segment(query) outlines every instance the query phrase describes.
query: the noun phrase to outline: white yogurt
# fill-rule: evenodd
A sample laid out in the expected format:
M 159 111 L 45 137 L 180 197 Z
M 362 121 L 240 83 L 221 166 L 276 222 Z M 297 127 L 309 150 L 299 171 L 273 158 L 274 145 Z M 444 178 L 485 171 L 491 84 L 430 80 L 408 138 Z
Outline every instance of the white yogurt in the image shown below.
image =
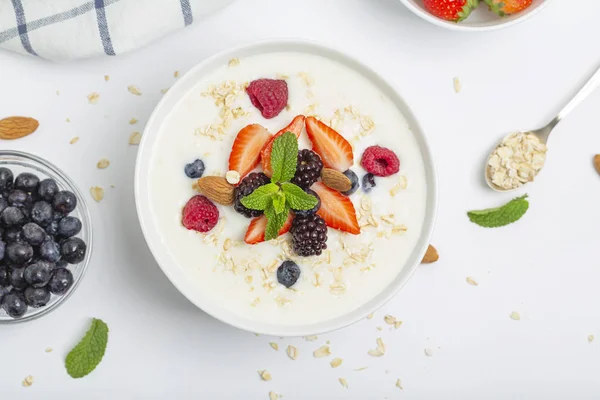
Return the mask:
M 424 222 L 426 203 L 425 167 L 417 142 L 401 112 L 374 84 L 346 66 L 322 57 L 290 52 L 252 56 L 223 66 L 206 75 L 176 106 L 161 128 L 155 147 L 150 175 L 152 207 L 156 226 L 175 263 L 183 270 L 196 288 L 229 313 L 265 323 L 290 326 L 315 323 L 341 316 L 365 304 L 383 290 L 399 274 L 417 243 Z M 273 133 L 283 128 L 298 114 L 318 116 L 348 139 L 353 144 L 355 164 L 353 169 L 361 179 L 365 172 L 359 164 L 364 149 L 374 144 L 392 149 L 401 161 L 400 173 L 386 178 L 376 178 L 377 187 L 367 196 L 360 189 L 351 198 L 359 214 L 362 233 L 356 236 L 329 229 L 328 250 L 319 257 L 306 258 L 296 257 L 289 250 L 290 234 L 277 240 L 252 246 L 244 243 L 243 239 L 250 220 L 236 213 L 232 207 L 218 206 L 221 218 L 219 225 L 206 235 L 186 230 L 181 224 L 181 211 L 188 199 L 197 194 L 183 171 L 184 165 L 196 158 L 204 159 L 206 170 L 204 175 L 225 174 L 232 143 L 238 131 L 249 123 L 260 123 Z M 206 125 L 220 126 L 222 107 L 215 105 L 215 99 L 201 94 L 226 81 L 233 81 L 239 85 L 260 78 L 278 78 L 287 79 L 290 94 L 288 108 L 274 119 L 266 121 L 252 105 L 244 91 L 227 99 L 227 103 L 238 115 L 214 140 L 206 135 Z M 303 271 L 299 280 L 290 290 L 277 283 L 276 270 L 283 260 L 293 258 Z M 304 132 L 300 139 L 300 148 L 311 148 Z

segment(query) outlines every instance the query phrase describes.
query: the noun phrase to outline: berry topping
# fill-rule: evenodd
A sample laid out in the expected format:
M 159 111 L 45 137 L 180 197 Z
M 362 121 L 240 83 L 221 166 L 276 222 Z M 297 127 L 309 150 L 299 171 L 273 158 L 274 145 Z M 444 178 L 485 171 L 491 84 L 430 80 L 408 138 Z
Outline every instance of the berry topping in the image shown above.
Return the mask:
M 272 175 L 271 164 L 271 154 L 274 140 L 278 137 L 282 135 L 287 132 L 291 132 L 295 134 L 297 138 L 299 138 L 304 128 L 305 122 L 305 116 L 299 115 L 292 120 L 290 124 L 275 134 L 270 140 L 264 147 L 261 152 L 261 162 L 263 170 L 266 175 L 270 176 Z
M 348 169 L 342 173 L 350 180 L 352 186 L 349 190 L 342 192 L 343 195 L 348 196 L 356 192 L 360 185 L 358 177 L 352 170 Z
M 394 152 L 386 148 L 378 146 L 371 146 L 365 150 L 362 157 L 361 164 L 368 172 L 378 176 L 384 177 L 392 175 L 398 172 L 400 168 L 400 161 Z
M 41 258 L 47 261 L 52 262 L 57 262 L 61 257 L 59 244 L 50 238 L 42 243 L 39 249 L 39 254 Z
M 18 207 L 23 207 L 29 205 L 30 207 L 32 203 L 32 199 L 25 191 L 17 189 L 13 189 L 15 190 L 10 191 L 7 197 L 7 201 L 9 206 Z
M 27 310 L 27 305 L 24 297 L 22 293 L 13 290 L 5 296 L 2 302 L 2 308 L 6 311 L 8 315 L 14 318 L 18 318 L 24 315 Z
M 327 248 L 326 242 L 327 240 L 327 226 L 324 220 L 318 215 L 312 215 L 305 217 L 295 216 L 292 226 L 290 230 L 293 240 L 293 249 L 299 256 L 308 257 L 308 256 L 321 255 L 323 250 Z
M 82 222 L 77 218 L 72 216 L 68 216 L 61 219 L 58 223 L 57 232 L 61 237 L 66 238 L 71 237 L 77 235 L 81 231 L 82 227 Z
M 251 173 L 241 181 L 241 182 L 234 190 L 234 210 L 248 218 L 258 217 L 263 214 L 263 211 L 250 209 L 246 207 L 241 203 L 241 199 L 251 194 L 254 190 L 271 182 L 270 178 L 263 173 Z
M 255 168 L 259 164 L 261 151 L 265 145 L 272 137 L 266 128 L 258 124 L 253 124 L 245 127 L 239 132 L 233 144 L 229 159 L 229 170 L 237 171 L 241 177 L 245 176 Z
M 264 118 L 269 119 L 276 117 L 285 107 L 288 101 L 288 88 L 286 80 L 259 79 L 258 80 L 252 81 L 246 90 L 253 105 L 260 111 Z
M 287 288 L 289 288 L 295 284 L 300 276 L 301 272 L 300 268 L 295 262 L 291 261 L 285 261 L 277 268 L 277 278 L 278 282 Z
M 291 182 L 299 186 L 304 189 L 308 188 L 319 179 L 323 167 L 323 163 L 319 155 L 312 151 L 307 149 L 303 149 L 298 152 L 298 158 L 296 172 Z
M 372 173 L 368 173 L 363 176 L 362 180 L 363 190 L 366 193 L 368 193 L 376 186 L 375 177 Z
M 22 225 L 25 221 L 25 217 L 22 211 L 18 208 L 10 206 L 4 209 L 0 215 L 0 221 L 4 226 L 9 227 L 13 226 Z
M 484 0 L 486 4 L 490 7 L 490 9 L 501 17 L 513 14 L 522 11 L 532 5 L 532 0 Z
M 67 292 L 67 291 L 72 285 L 74 280 L 72 273 L 68 269 L 64 268 L 56 268 L 53 272 L 47 286 L 51 293 L 58 295 L 61 295 Z
M 360 234 L 360 228 L 357 220 L 354 206 L 350 199 L 337 191 L 329 188 L 320 182 L 318 182 L 311 187 L 319 196 L 321 200 L 321 206 L 317 214 L 323 218 L 329 227 L 354 234 Z
M 426 10 L 435 16 L 445 20 L 457 22 L 461 21 L 467 18 L 475 7 L 479 4 L 479 0 L 423 0 L 423 4 Z M 503 1 L 507 0 L 500 0 Z
M 312 196 L 316 197 L 317 201 L 316 205 L 313 209 L 309 210 L 296 210 L 292 209 L 292 210 L 296 216 L 305 217 L 315 214 L 320 208 L 321 206 L 321 201 L 319 195 L 314 191 L 310 189 L 305 189 L 304 191 L 308 194 L 312 195 Z
M 76 237 L 72 237 L 63 241 L 60 246 L 61 254 L 62 258 L 71 264 L 76 264 L 81 262 L 85 257 L 87 247 L 85 243 L 82 239 Z M 217 214 L 217 220 L 218 218 L 218 212 Z
M 14 176 L 11 170 L 7 168 L 3 167 L 0 167 L 0 192 L 6 192 L 10 190 L 13 186 L 14 180 Z
M 207 198 L 197 194 L 188 201 L 183 210 L 182 224 L 188 229 L 200 232 L 208 232 L 216 226 L 219 218 L 219 212 L 216 206 Z
M 33 250 L 32 246 L 26 243 L 18 242 L 9 243 L 6 247 L 6 257 L 9 262 L 19 265 L 22 265 L 30 261 L 33 256 Z
M 259 217 L 252 220 L 245 235 L 244 241 L 248 244 L 255 244 L 260 243 L 265 241 L 265 235 L 267 224 L 267 219 L 264 215 Z M 278 232 L 279 236 L 283 235 L 289 231 L 292 225 L 293 218 L 293 214 L 289 213 L 287 219 L 282 228 Z
M 43 287 L 37 288 L 31 287 L 27 287 L 23 293 L 26 302 L 29 306 L 33 308 L 37 308 L 45 306 L 49 302 L 51 295 L 47 288 Z
M 61 213 L 66 215 L 71 212 L 76 208 L 77 202 L 77 198 L 72 192 L 68 191 L 59 191 L 54 197 L 52 203 L 54 210 Z
M 46 286 L 49 281 L 51 277 L 52 272 L 54 268 L 54 264 L 50 263 L 46 261 L 39 261 L 30 265 L 25 267 L 23 276 L 28 284 L 36 288 L 42 287 Z
M 54 212 L 51 205 L 44 201 L 40 201 L 33 204 L 31 211 L 31 220 L 41 226 L 44 227 L 48 225 L 52 222 L 54 218 Z
M 192 162 L 188 164 L 185 165 L 184 170 L 185 173 L 187 177 L 194 179 L 199 179 L 203 174 L 205 170 L 205 166 L 203 161 L 199 159 L 197 159 Z
M 38 187 L 37 193 L 39 198 L 48 202 L 51 202 L 54 197 L 59 191 L 57 184 L 53 179 L 46 179 L 41 181 Z
M 23 172 L 17 176 L 14 183 L 14 187 L 29 193 L 35 192 L 41 180 L 36 175 L 27 172 Z
M 28 243 L 33 246 L 39 246 L 44 240 L 46 233 L 43 228 L 36 224 L 31 222 L 24 225 L 21 232 L 21 238 Z
M 313 146 L 313 150 L 319 154 L 325 167 L 331 168 L 340 171 L 344 171 L 350 168 L 353 164 L 353 153 L 351 144 L 336 131 L 314 117 L 306 117 L 306 127 L 308 136 Z
M 24 290 L 28 285 L 28 284 L 24 277 L 24 272 L 25 268 L 12 268 L 10 271 L 9 281 L 10 285 L 15 290 Z

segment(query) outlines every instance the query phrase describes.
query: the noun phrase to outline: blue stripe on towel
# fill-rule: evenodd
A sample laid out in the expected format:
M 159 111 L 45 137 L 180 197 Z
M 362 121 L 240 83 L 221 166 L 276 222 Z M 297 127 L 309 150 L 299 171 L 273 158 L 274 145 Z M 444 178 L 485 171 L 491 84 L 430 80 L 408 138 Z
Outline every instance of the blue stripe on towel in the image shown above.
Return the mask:
M 115 55 L 108 28 L 105 9 L 105 5 L 104 0 L 95 0 L 95 5 L 100 36 L 104 49 L 105 53 L 108 55 Z
M 191 8 L 190 1 L 188 0 L 180 0 L 181 4 L 182 13 L 183 13 L 184 22 L 185 26 L 192 24 L 193 20 L 192 10 Z
M 12 2 L 16 18 L 18 34 L 19 34 L 21 42 L 25 50 L 30 54 L 37 56 L 31 45 L 28 34 L 26 21 L 24 12 L 21 0 L 12 0 Z

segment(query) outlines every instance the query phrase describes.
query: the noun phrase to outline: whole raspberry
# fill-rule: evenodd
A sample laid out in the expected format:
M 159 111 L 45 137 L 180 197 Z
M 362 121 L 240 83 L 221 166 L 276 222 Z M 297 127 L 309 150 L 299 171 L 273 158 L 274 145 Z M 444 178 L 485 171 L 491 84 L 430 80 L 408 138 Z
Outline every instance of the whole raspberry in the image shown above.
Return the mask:
M 216 226 L 219 218 L 219 212 L 216 206 L 207 198 L 197 194 L 188 201 L 183 210 L 182 223 L 184 227 L 190 230 L 194 230 L 200 232 L 208 232 Z
M 384 177 L 389 176 L 398 172 L 400 168 L 400 161 L 392 150 L 378 146 L 371 146 L 364 151 L 361 162 L 363 168 L 374 175 Z
M 257 79 L 259 80 L 252 81 L 246 89 L 247 92 L 253 105 L 260 110 L 263 116 L 268 119 L 276 117 L 285 107 L 288 101 L 288 87 L 285 80 L 263 79 Z

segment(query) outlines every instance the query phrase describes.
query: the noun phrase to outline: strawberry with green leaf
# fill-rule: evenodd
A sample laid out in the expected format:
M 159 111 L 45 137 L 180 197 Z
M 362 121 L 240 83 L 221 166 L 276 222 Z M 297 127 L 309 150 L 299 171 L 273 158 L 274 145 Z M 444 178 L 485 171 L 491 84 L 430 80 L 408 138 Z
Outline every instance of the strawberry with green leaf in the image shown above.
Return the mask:
M 426 10 L 436 17 L 449 21 L 458 22 L 462 21 L 468 17 L 471 13 L 479 4 L 479 0 L 423 0 L 423 3 Z
M 533 0 L 484 0 L 491 10 L 497 14 L 502 17 L 520 12 L 531 6 Z

